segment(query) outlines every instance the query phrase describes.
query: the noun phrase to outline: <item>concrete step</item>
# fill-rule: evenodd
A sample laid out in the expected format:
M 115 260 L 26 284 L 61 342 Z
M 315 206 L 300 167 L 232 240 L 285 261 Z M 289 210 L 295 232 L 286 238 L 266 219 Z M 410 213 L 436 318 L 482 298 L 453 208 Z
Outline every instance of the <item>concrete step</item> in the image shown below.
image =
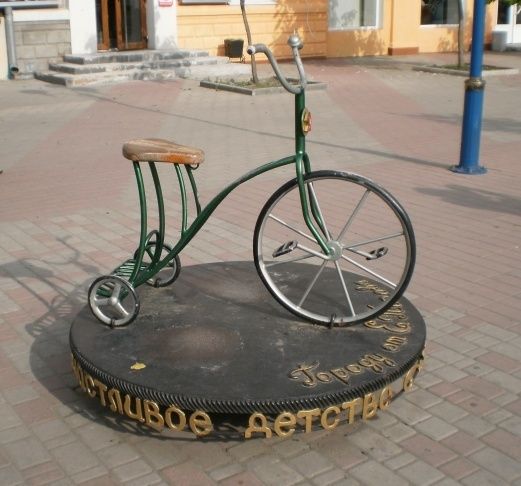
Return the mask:
M 190 57 L 177 59 L 161 60 L 150 60 L 135 62 L 118 62 L 94 64 L 79 64 L 67 62 L 53 63 L 48 64 L 50 71 L 77 75 L 82 74 L 89 74 L 105 72 L 110 72 L 140 69 L 172 69 L 202 64 L 220 64 L 229 63 L 228 58 L 224 57 L 218 57 L 203 56 L 199 57 Z
M 86 86 L 96 84 L 104 84 L 122 82 L 134 80 L 159 80 L 174 79 L 178 77 L 191 78 L 193 74 L 198 79 L 204 79 L 213 74 L 225 75 L 228 66 L 232 66 L 227 57 L 202 55 L 179 58 L 164 59 L 158 58 L 138 61 L 116 62 L 104 62 L 97 64 L 88 63 L 82 64 L 67 62 L 50 64 L 50 71 L 34 73 L 35 78 L 43 81 L 70 87 Z M 67 55 L 66 60 L 71 58 Z
M 174 79 L 178 77 L 174 70 L 148 69 L 131 69 L 119 71 L 102 72 L 79 75 L 49 71 L 35 73 L 35 78 L 39 80 L 68 87 L 80 87 L 93 85 L 106 84 L 131 81 L 136 80 L 163 80 Z
M 112 51 L 78 55 L 64 55 L 64 61 L 68 63 L 80 64 L 124 63 L 162 60 L 181 59 L 190 57 L 205 57 L 209 55 L 206 51 L 194 50 L 187 50 L 176 49 L 172 50 L 147 50 L 125 51 Z

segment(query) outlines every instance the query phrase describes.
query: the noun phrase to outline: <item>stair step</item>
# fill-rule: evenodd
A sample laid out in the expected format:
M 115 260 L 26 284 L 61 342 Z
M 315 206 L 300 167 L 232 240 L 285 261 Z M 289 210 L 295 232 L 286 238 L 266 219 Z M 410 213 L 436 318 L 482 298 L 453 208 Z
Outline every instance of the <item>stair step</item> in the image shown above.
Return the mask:
M 239 76 L 248 73 L 249 69 L 246 65 L 231 64 L 228 57 L 216 56 L 209 56 L 207 52 L 198 50 L 141 50 L 137 51 L 109 52 L 79 55 L 65 55 L 63 62 L 49 63 L 49 71 L 33 73 L 35 78 L 44 81 L 69 87 L 104 84 L 137 80 L 159 80 L 174 79 L 178 77 L 198 79 Z
M 178 76 L 174 70 L 142 69 L 131 69 L 124 71 L 118 71 L 83 74 L 76 74 L 61 73 L 49 71 L 35 73 L 35 78 L 39 80 L 68 87 L 79 87 L 91 85 L 104 84 L 137 80 L 161 80 L 176 79 Z
M 90 64 L 78 64 L 66 62 L 49 64 L 49 70 L 54 71 L 71 74 L 88 74 L 106 72 L 122 71 L 136 69 L 166 69 L 183 67 L 202 64 L 221 64 L 228 63 L 228 58 L 224 57 L 202 56 L 200 57 L 191 57 L 179 59 L 143 61 L 137 62 Z
M 174 50 L 151 50 L 103 52 L 99 53 L 78 55 L 64 55 L 64 61 L 68 63 L 79 64 L 121 63 L 179 59 L 190 57 L 205 57 L 209 55 L 206 51 L 192 50 L 184 50 L 176 49 Z

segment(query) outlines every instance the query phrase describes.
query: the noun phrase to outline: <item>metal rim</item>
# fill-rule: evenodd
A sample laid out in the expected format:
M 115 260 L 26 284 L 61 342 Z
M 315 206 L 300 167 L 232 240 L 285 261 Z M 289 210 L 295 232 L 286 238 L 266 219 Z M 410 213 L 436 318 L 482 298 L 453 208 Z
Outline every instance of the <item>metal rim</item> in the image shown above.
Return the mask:
M 389 309 L 403 294 L 412 275 L 415 261 L 415 244 L 414 235 L 411 223 L 406 213 L 399 203 L 385 190 L 370 180 L 354 174 L 332 171 L 316 171 L 305 177 L 305 181 L 310 189 L 311 197 L 316 197 L 312 184 L 324 179 L 334 179 L 354 184 L 364 189 L 363 195 L 358 204 L 351 214 L 346 217 L 346 224 L 336 241 L 328 235 L 332 250 L 338 251 L 342 240 L 351 220 L 355 218 L 369 196 L 374 195 L 391 210 L 401 229 L 401 233 L 395 237 L 403 237 L 405 248 L 405 257 L 400 277 L 393 286 L 384 284 L 385 278 L 377 274 L 366 276 L 371 280 L 375 280 L 390 291 L 387 299 L 377 305 L 362 312 L 358 312 L 352 305 L 352 299 L 346 287 L 343 277 L 343 271 L 340 264 L 346 262 L 353 266 L 353 260 L 343 254 L 346 247 L 340 248 L 341 255 L 329 259 L 320 251 L 315 251 L 302 245 L 308 253 L 310 258 L 322 258 L 323 262 L 300 302 L 295 302 L 288 297 L 272 278 L 269 270 L 269 265 L 263 253 L 263 241 L 265 228 L 268 220 L 273 219 L 286 227 L 286 223 L 273 216 L 273 209 L 292 191 L 298 188 L 296 179 L 288 182 L 276 191 L 264 206 L 258 218 L 254 235 L 254 258 L 256 267 L 261 279 L 274 298 L 282 305 L 295 315 L 320 324 L 341 326 L 352 325 L 369 320 Z M 343 292 L 349 305 L 350 315 L 321 314 L 305 308 L 302 303 L 319 278 L 322 271 L 332 260 L 339 277 L 339 281 L 343 287 Z M 290 227 L 300 237 L 311 238 L 303 232 Z M 350 245 L 348 250 L 352 252 L 355 245 Z M 316 198 L 318 211 L 322 212 Z
M 118 276 L 111 275 L 98 277 L 90 286 L 88 294 L 89 305 L 92 312 L 99 321 L 112 327 L 119 327 L 128 325 L 138 316 L 140 306 L 138 297 L 133 287 L 124 279 Z
M 168 262 L 165 267 L 152 277 L 145 282 L 149 285 L 158 288 L 165 287 L 173 283 L 179 276 L 181 268 L 181 262 L 179 257 L 177 254 L 173 259 Z M 152 248 L 155 248 L 155 243 L 151 242 L 145 251 L 152 261 L 153 257 L 153 253 Z M 162 252 L 169 253 L 172 249 L 171 245 L 163 244 L 162 248 Z M 160 278 L 160 276 L 158 276 L 161 271 L 163 271 Z M 165 277 L 165 273 L 170 276 Z

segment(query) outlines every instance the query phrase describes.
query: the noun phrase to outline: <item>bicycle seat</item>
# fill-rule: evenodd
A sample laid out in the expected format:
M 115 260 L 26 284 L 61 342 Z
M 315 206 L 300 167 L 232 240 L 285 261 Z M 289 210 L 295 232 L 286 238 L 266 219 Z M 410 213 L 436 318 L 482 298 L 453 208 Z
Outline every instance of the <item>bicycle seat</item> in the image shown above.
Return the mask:
M 135 162 L 162 162 L 180 164 L 198 165 L 204 161 L 204 152 L 197 148 L 177 144 L 163 139 L 150 138 L 146 139 L 137 139 L 124 143 L 122 151 L 124 157 Z

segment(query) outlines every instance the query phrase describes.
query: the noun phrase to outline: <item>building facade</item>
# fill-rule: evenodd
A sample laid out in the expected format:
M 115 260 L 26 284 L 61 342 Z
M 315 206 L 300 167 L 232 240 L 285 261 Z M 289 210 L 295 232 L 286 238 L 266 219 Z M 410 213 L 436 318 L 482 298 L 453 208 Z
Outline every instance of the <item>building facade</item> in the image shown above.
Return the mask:
M 224 40 L 231 38 L 246 38 L 238 0 L 0 0 L 0 80 L 9 77 L 11 67 L 6 57 L 14 57 L 19 76 L 30 76 L 34 71 L 45 70 L 49 62 L 59 61 L 64 54 L 81 54 L 114 49 L 121 50 L 186 48 L 207 50 L 212 55 L 224 55 Z M 296 30 L 305 40 L 304 57 L 337 57 L 371 55 L 391 55 L 424 52 L 454 51 L 457 46 L 458 0 L 246 0 L 248 16 L 254 41 L 268 44 L 278 57 L 287 57 L 286 39 Z M 521 43 L 521 15 L 519 7 L 508 5 L 505 0 L 499 0 L 487 7 L 487 43 L 491 42 L 492 29 L 506 32 L 507 43 Z M 467 29 L 466 43 L 468 48 L 473 0 L 464 0 Z M 12 14 L 10 22 L 6 14 L 8 6 Z M 9 25 L 14 34 L 9 36 Z

